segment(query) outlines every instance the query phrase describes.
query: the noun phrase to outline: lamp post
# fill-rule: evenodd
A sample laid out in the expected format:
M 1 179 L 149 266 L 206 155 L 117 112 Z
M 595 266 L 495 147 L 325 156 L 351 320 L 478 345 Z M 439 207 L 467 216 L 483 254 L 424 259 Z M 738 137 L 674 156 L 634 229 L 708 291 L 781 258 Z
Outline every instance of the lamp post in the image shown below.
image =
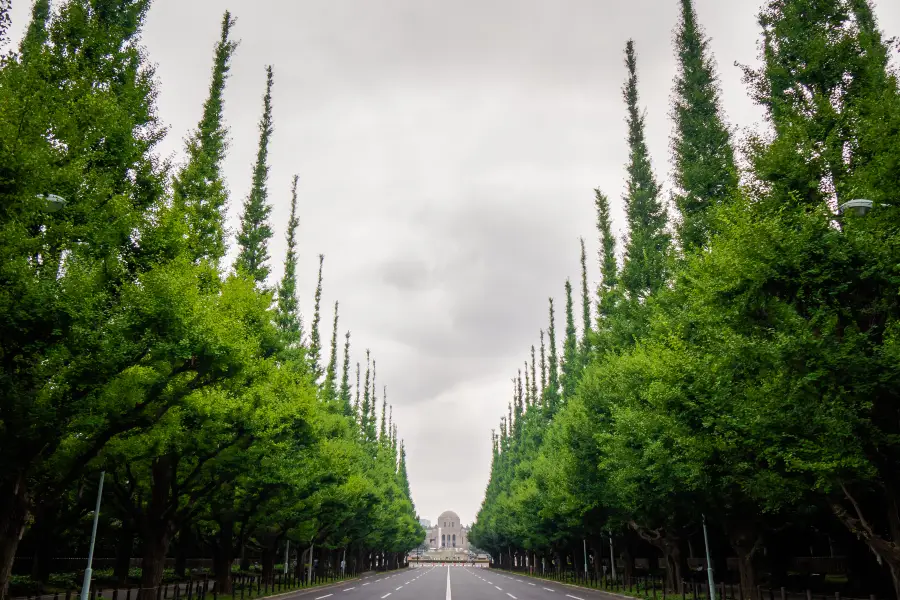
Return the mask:
M 85 571 L 81 593 L 80 600 L 88 600 L 92 571 L 91 567 L 95 544 L 101 500 L 105 472 L 101 471 L 97 496 L 96 505 L 94 513 L 92 530 L 87 567 Z
M 715 600 L 715 591 L 713 571 L 710 554 L 705 514 L 703 514 L 702 518 L 706 555 L 708 579 L 709 591 L 709 600 Z

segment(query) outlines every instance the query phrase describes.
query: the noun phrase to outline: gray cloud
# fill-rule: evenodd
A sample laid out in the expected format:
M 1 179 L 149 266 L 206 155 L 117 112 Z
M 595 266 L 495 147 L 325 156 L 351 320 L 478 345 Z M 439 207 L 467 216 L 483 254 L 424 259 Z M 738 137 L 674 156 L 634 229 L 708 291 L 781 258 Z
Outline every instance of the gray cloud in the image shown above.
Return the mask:
M 547 296 L 556 297 L 562 324 L 564 278 L 578 278 L 578 236 L 587 236 L 593 278 L 597 277 L 592 188 L 599 186 L 612 198 L 615 226 L 623 227 L 621 198 L 627 154 L 621 87 L 624 76 L 622 53 L 626 37 L 636 38 L 642 103 L 647 109 L 648 140 L 658 178 L 668 175 L 669 99 L 675 66 L 670 44 L 678 0 L 597 1 L 593 0 L 342 0 L 260 0 L 226 5 L 239 18 L 235 33 L 241 39 L 226 96 L 225 112 L 232 138 L 226 169 L 231 195 L 230 223 L 234 227 L 250 182 L 266 63 L 274 64 L 276 76 L 270 189 L 276 233 L 270 248 L 275 276 L 280 276 L 291 174 L 300 174 L 300 287 L 307 324 L 311 315 L 318 253 L 326 254 L 323 330 L 329 331 L 333 300 L 341 301 L 341 329 L 352 329 L 354 360 L 364 360 L 364 350 L 371 347 L 407 446 L 413 495 L 421 514 L 434 519 L 442 510 L 455 509 L 466 523 L 474 520 L 487 480 L 490 460 L 489 433 L 506 409 L 512 377 L 547 322 Z M 212 52 L 225 4 L 216 0 L 155 0 L 143 39 L 160 78 L 159 113 L 171 129 L 162 151 L 180 160 L 184 136 L 197 122 L 207 89 Z M 699 16 L 711 37 L 721 73 L 724 105 L 731 123 L 743 128 L 760 121 L 760 111 L 749 101 L 734 62 L 756 63 L 756 15 L 762 0 L 696 0 Z M 882 28 L 893 36 L 900 32 L 900 4 L 883 0 L 876 5 Z M 24 0 L 14 3 L 13 24 L 21 34 L 29 7 Z

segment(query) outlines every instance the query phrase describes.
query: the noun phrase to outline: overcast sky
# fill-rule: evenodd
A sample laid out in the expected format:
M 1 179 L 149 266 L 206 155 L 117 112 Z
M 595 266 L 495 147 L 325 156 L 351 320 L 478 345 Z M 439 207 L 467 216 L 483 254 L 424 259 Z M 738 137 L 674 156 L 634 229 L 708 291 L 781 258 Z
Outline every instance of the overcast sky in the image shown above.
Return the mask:
M 234 36 L 240 40 L 226 94 L 225 114 L 233 142 L 224 168 L 231 194 L 230 223 L 235 230 L 255 159 L 265 64 L 275 65 L 274 119 L 269 186 L 275 236 L 270 245 L 274 282 L 281 274 L 291 175 L 300 175 L 299 288 L 306 323 L 311 320 L 318 254 L 325 254 L 323 338 L 330 339 L 333 302 L 340 300 L 340 331 L 352 330 L 353 359 L 363 361 L 368 347 L 377 361 L 377 384 L 385 385 L 406 447 L 413 497 L 420 515 L 434 521 L 443 510 L 455 510 L 467 525 L 475 519 L 489 475 L 490 433 L 506 410 L 513 378 L 547 321 L 547 297 L 554 296 L 562 309 L 565 278 L 579 276 L 579 235 L 587 239 L 591 280 L 598 279 L 593 188 L 600 186 L 612 199 L 616 230 L 623 229 L 622 196 L 627 155 L 621 87 L 625 76 L 623 49 L 628 36 L 636 41 L 642 105 L 647 109 L 647 134 L 658 179 L 668 180 L 669 101 L 676 66 L 670 44 L 679 0 L 174 0 L 155 0 L 143 38 L 160 80 L 159 114 L 170 129 L 162 154 L 181 161 L 184 136 L 197 124 L 208 87 L 214 45 L 226 7 L 238 18 Z M 761 122 L 761 111 L 748 100 L 736 62 L 756 65 L 760 0 L 695 0 L 718 63 L 728 121 L 739 131 Z M 900 2 L 880 0 L 876 6 L 881 28 L 890 36 L 900 34 Z M 31 3 L 14 0 L 14 28 L 21 33 Z

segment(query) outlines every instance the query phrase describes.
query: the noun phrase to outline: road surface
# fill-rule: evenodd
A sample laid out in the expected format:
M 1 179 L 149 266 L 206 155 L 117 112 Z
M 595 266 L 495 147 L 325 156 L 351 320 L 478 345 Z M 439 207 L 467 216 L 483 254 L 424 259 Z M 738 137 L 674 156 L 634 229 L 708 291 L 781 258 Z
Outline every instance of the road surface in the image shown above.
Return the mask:
M 456 566 L 424 566 L 378 575 L 373 575 L 322 590 L 318 594 L 311 590 L 305 594 L 303 600 L 615 600 L 621 596 L 513 575 L 491 569 Z

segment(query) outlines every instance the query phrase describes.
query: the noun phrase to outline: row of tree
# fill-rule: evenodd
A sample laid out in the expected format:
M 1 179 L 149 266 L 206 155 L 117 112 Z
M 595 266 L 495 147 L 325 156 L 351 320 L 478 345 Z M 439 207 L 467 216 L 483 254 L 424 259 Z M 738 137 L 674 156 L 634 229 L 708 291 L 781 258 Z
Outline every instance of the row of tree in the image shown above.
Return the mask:
M 28 28 L 16 52 L 7 51 L 0 64 L 0 513 L 0 598 L 5 597 L 20 540 L 35 556 L 34 575 L 45 579 L 52 555 L 82 548 L 101 470 L 106 472 L 100 544 L 115 543 L 125 576 L 133 549 L 142 555 L 141 589 L 145 598 L 155 597 L 168 556 L 213 556 L 220 594 L 230 591 L 232 564 L 238 557 L 259 559 L 268 577 L 286 540 L 306 549 L 344 549 L 349 567 L 395 564 L 424 538 L 410 495 L 404 446 L 387 411 L 386 391 L 378 393 L 375 364 L 367 349 L 364 376 L 358 363 L 351 383 L 350 332 L 344 335 L 341 361 L 336 302 L 329 355 L 321 340 L 322 255 L 313 318 L 307 333 L 299 311 L 296 286 L 298 209 L 296 176 L 293 181 L 284 273 L 275 289 L 270 289 L 268 151 L 273 129 L 273 69 L 268 67 L 251 188 L 244 202 L 234 265 L 224 265 L 228 233 L 224 225 L 228 194 L 221 169 L 229 141 L 222 98 L 237 43 L 231 38 L 235 20 L 225 12 L 215 50 L 211 82 L 199 124 L 187 138 L 184 164 L 173 166 L 159 159 L 155 149 L 165 133 L 156 113 L 156 79 L 139 40 L 150 0 L 69 0 L 51 12 L 50 0 L 36 0 Z M 9 1 L 0 1 L 0 46 L 8 45 Z
M 742 67 L 751 95 L 765 110 L 768 128 L 736 143 L 721 109 L 714 62 L 691 0 L 683 0 L 674 39 L 679 71 L 674 83 L 671 198 L 678 212 L 671 218 L 648 156 L 633 43 L 627 44 L 625 97 L 630 152 L 624 201 L 628 229 L 619 261 L 607 197 L 596 190 L 601 280 L 594 298 L 589 294 L 586 261 L 582 242 L 582 336 L 577 335 L 571 285 L 566 281 L 565 334 L 559 357 L 551 297 L 547 353 L 542 330 L 538 365 L 534 348 L 513 383 L 513 401 L 493 440 L 493 464 L 485 498 L 469 538 L 505 564 L 582 564 L 584 543 L 597 570 L 612 548 L 630 576 L 635 552 L 665 561 L 669 589 L 680 589 L 688 552 L 702 554 L 701 522 L 706 515 L 718 574 L 725 573 L 725 557 L 736 557 L 743 597 L 754 598 L 757 584 L 786 585 L 789 556 L 847 552 L 854 575 L 870 592 L 900 593 L 900 202 L 900 88 L 889 58 L 895 42 L 883 40 L 867 0 L 769 0 L 761 11 L 761 67 Z M 873 207 L 865 217 L 838 207 L 853 199 L 871 199 Z

